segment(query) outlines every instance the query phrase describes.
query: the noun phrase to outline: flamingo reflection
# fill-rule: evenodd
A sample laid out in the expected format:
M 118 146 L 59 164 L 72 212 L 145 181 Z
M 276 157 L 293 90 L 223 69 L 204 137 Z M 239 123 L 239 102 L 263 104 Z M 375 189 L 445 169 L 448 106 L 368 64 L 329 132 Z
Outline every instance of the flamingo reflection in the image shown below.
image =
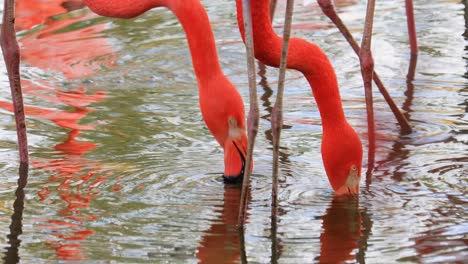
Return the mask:
M 44 4 L 44 0 L 30 0 L 25 3 L 20 1 L 16 8 L 19 29 L 31 29 L 31 24 L 20 15 L 27 15 L 28 19 L 45 22 L 41 26 L 40 30 L 29 32 L 19 40 L 22 46 L 21 52 L 22 62 L 32 66 L 44 70 L 62 74 L 68 79 L 74 79 L 86 77 L 94 74 L 97 70 L 115 66 L 114 53 L 109 42 L 99 35 L 105 29 L 105 25 L 101 24 L 89 26 L 89 24 L 84 22 L 96 17 L 93 13 L 75 12 L 62 17 L 58 16 L 70 11 L 64 8 L 64 3 L 70 3 L 70 1 L 59 0 L 47 1 L 47 8 L 37 10 L 37 6 Z M 70 9 L 81 7 L 80 1 L 75 0 L 73 5 L 68 5 Z M 37 20 L 32 18 L 37 16 Z M 24 20 L 23 24 L 19 23 Z
M 57 238 L 46 242 L 56 250 L 58 258 L 68 260 L 83 260 L 84 256 L 80 249 L 80 244 L 76 242 L 82 240 L 95 233 L 91 230 L 85 228 L 81 225 L 87 221 L 93 221 L 98 218 L 94 215 L 81 212 L 87 209 L 95 196 L 99 194 L 99 186 L 107 177 L 100 163 L 81 157 L 86 153 L 96 148 L 96 143 L 76 140 L 82 130 L 92 129 L 94 125 L 79 125 L 78 122 L 92 110 L 81 106 L 72 111 L 49 110 L 37 107 L 25 106 L 27 116 L 49 120 L 62 127 L 71 129 L 65 141 L 55 145 L 55 149 L 63 154 L 61 158 L 52 160 L 48 159 L 35 159 L 31 162 L 33 166 L 51 173 L 48 183 L 38 192 L 39 200 L 54 204 L 57 200 L 65 202 L 65 207 L 59 211 L 60 220 L 56 219 L 47 219 L 39 225 L 40 229 L 49 231 Z M 78 93 L 71 93 L 77 104 L 84 104 L 83 102 L 92 101 L 90 97 L 96 100 L 103 100 L 103 96 L 81 94 L 83 101 L 79 103 L 79 97 L 75 97 Z M 13 106 L 6 102 L 0 102 L 0 107 L 12 111 Z M 46 186 L 54 186 L 58 197 L 51 195 L 52 191 Z M 57 98 L 61 96 L 67 98 L 64 93 L 56 92 Z
M 365 251 L 367 247 L 367 241 L 369 237 L 372 223 L 366 209 L 361 212 L 359 205 L 359 201 L 357 197 L 335 197 L 331 201 L 325 215 L 323 216 L 322 233 L 319 238 L 321 243 L 319 263 L 343 263 L 347 261 L 354 260 L 360 263 L 364 262 L 365 255 Z
M 99 163 L 83 158 L 82 155 L 96 147 L 95 143 L 87 142 L 80 142 L 75 139 L 79 134 L 79 130 L 71 130 L 66 141 L 55 146 L 55 149 L 60 151 L 65 154 L 63 158 L 55 160 L 37 160 L 33 161 L 33 166 L 47 171 L 51 173 L 48 183 L 58 183 L 56 190 L 59 200 L 65 202 L 64 208 L 58 212 L 61 219 L 46 219 L 39 227 L 43 230 L 49 230 L 55 237 L 55 239 L 50 239 L 47 244 L 54 248 L 59 259 L 70 260 L 81 260 L 86 259 L 81 250 L 81 246 L 79 242 L 84 240 L 89 236 L 94 234 L 93 230 L 83 227 L 84 222 L 95 221 L 98 216 L 87 212 L 90 204 L 99 193 L 99 185 L 105 181 L 107 176 Z M 51 192 L 46 185 L 38 192 L 39 200 L 50 203 L 56 203 L 57 197 L 52 197 Z
M 41 99 L 54 105 L 64 105 L 72 109 L 67 111 L 31 106 L 26 106 L 25 111 L 27 116 L 48 120 L 63 128 L 69 129 L 66 140 L 55 145 L 54 149 L 62 155 L 56 159 L 35 159 L 31 163 L 34 167 L 51 173 L 48 182 L 38 193 L 39 199 L 47 204 L 65 204 L 56 217 L 44 220 L 37 226 L 49 232 L 50 238 L 45 242 L 55 250 L 58 259 L 67 260 L 85 260 L 86 256 L 81 247 L 81 241 L 94 234 L 93 230 L 84 227 L 84 223 L 94 221 L 98 218 L 88 206 L 99 193 L 99 187 L 108 177 L 101 163 L 82 157 L 88 152 L 95 149 L 97 145 L 92 142 L 78 140 L 81 131 L 95 129 L 95 124 L 81 125 L 80 121 L 94 110 L 87 105 L 104 100 L 106 94 L 101 91 L 90 93 L 85 87 L 81 87 L 64 91 L 52 81 L 24 80 L 22 84 L 24 88 L 24 93 L 32 97 Z M 45 1 L 37 0 L 17 1 L 16 9 L 18 30 L 28 30 L 38 24 L 42 24 L 40 30 L 29 32 L 21 39 L 23 63 L 42 70 L 61 74 L 68 80 L 86 77 L 103 67 L 112 67 L 115 63 L 111 46 L 106 39 L 96 37 L 105 27 L 101 24 L 89 26 L 82 22 L 94 18 L 93 14 L 76 12 L 65 17 L 56 18 L 59 15 L 84 6 L 80 0 L 60 0 Z M 13 112 L 12 103 L 0 102 L 0 107 Z M 86 39 L 87 49 L 83 49 L 83 39 Z
M 50 0 L 46 1 L 42 0 L 22 0 L 18 1 L 15 1 L 15 12 L 16 16 L 15 20 L 16 26 L 18 30 L 28 30 L 37 25 L 45 24 L 48 19 L 53 16 L 58 14 L 62 14 L 71 11 L 84 7 L 84 5 L 81 0 L 71 0 L 67 1 L 61 0 Z
M 224 185 L 224 203 L 219 218 L 213 221 L 213 223 L 202 238 L 200 245 L 197 249 L 197 257 L 200 263 L 238 263 L 242 256 L 242 245 L 239 231 L 237 226 L 240 202 L 240 198 L 241 190 L 240 186 L 234 185 Z M 248 194 L 250 197 L 250 189 Z

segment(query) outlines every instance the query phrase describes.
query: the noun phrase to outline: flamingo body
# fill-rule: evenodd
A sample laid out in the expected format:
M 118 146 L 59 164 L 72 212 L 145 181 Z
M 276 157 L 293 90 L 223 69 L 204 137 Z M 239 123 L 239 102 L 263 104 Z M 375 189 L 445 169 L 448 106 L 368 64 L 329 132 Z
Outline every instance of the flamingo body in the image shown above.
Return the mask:
M 214 37 L 208 17 L 199 0 L 141 0 L 137 1 L 127 0 L 83 0 L 88 7 L 99 15 L 122 18 L 129 18 L 137 16 L 155 7 L 166 7 L 174 13 L 184 28 L 192 57 L 192 61 L 197 79 L 199 91 L 199 101 L 202 115 L 209 130 L 224 150 L 224 178 L 226 182 L 239 180 L 243 174 L 247 144 L 247 136 L 245 127 L 245 114 L 243 101 L 238 91 L 222 72 L 218 60 Z

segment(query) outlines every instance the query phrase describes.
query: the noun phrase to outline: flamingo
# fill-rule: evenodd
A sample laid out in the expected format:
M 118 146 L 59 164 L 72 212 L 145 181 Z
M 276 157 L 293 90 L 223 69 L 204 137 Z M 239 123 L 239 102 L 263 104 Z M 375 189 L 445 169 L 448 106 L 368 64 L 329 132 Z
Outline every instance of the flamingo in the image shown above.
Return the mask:
M 169 9 L 175 14 L 185 31 L 192 58 L 192 62 L 197 79 L 199 91 L 199 101 L 202 115 L 209 130 L 224 150 L 224 171 L 223 178 L 226 183 L 238 182 L 242 179 L 245 163 L 247 140 L 244 105 L 241 95 L 229 80 L 223 73 L 219 64 L 212 30 L 207 14 L 199 0 L 142 0 L 138 1 L 126 0 L 84 0 L 85 4 L 93 11 L 99 15 L 120 18 L 131 18 L 139 15 L 154 7 L 165 7 Z
M 362 144 L 355 130 L 350 126 L 345 117 L 340 97 L 337 80 L 334 70 L 329 60 L 322 50 L 316 45 L 299 38 L 290 38 L 287 60 L 287 67 L 301 71 L 308 81 L 311 87 L 319 109 L 323 127 L 323 135 L 321 149 L 324 167 L 330 183 L 336 195 L 349 194 L 358 194 L 362 159 Z M 269 12 L 270 8 L 268 0 L 257 0 L 251 2 L 251 13 L 254 48 L 255 57 L 264 64 L 275 67 L 279 67 L 282 47 L 282 38 L 276 35 L 272 27 Z M 238 25 L 242 36 L 245 42 L 243 8 L 241 0 L 236 0 Z M 273 126 L 281 127 L 281 124 L 275 124 L 272 120 Z

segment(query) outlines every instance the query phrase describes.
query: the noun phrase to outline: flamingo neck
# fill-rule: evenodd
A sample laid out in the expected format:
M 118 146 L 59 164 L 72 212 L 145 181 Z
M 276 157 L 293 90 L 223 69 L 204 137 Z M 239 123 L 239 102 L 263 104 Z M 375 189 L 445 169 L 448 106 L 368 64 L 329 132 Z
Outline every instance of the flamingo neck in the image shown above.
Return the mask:
M 214 35 L 206 12 L 199 0 L 169 0 L 165 1 L 156 1 L 162 3 L 172 11 L 181 23 L 186 35 L 191 54 L 193 67 L 200 87 L 205 87 L 208 82 L 215 77 L 223 75 L 221 68 L 218 61 L 218 57 L 215 42 Z
M 214 37 L 210 23 L 206 12 L 199 0 L 140 0 L 136 1 L 132 0 L 84 0 L 86 5 L 98 14 L 105 16 L 123 18 L 132 18 L 140 15 L 150 9 L 158 7 L 165 7 L 171 10 L 181 23 L 186 35 L 191 54 L 193 67 L 199 83 L 199 87 L 205 87 L 206 82 L 222 73 L 218 60 Z
M 336 75 L 332 66 L 328 58 L 322 50 L 316 45 L 298 38 L 291 38 L 288 52 L 287 67 L 301 71 L 308 81 L 311 87 L 319 109 L 324 129 L 346 124 L 346 121 L 342 106 Z M 269 4 L 269 0 L 257 0 L 251 2 L 251 11 L 253 24 L 254 46 L 255 56 L 266 65 L 275 67 L 279 67 L 280 57 L 282 45 L 282 39 L 274 32 L 270 18 Z M 244 38 L 244 31 L 242 12 L 242 0 L 236 0 L 237 4 L 237 17 L 242 37 Z

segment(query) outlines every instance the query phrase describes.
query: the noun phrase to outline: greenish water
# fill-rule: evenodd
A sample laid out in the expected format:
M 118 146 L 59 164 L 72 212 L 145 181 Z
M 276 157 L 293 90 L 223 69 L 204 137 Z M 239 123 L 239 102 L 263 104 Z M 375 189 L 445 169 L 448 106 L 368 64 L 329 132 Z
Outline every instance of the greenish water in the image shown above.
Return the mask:
M 38 8 L 35 1 L 25 2 L 18 0 L 17 23 L 22 54 L 22 75 L 27 115 L 31 162 L 24 200 L 17 194 L 18 157 L 14 119 L 8 108 L 11 100 L 5 67 L 1 65 L 0 131 L 0 240 L 5 258 L 20 258 L 22 263 L 88 262 L 93 263 L 221 263 L 241 262 L 243 248 L 249 263 L 270 263 L 272 258 L 271 243 L 278 243 L 279 263 L 351 262 L 384 263 L 404 262 L 425 263 L 467 262 L 468 107 L 466 17 L 465 5 L 456 1 L 415 1 L 416 23 L 420 49 L 414 81 L 408 85 L 405 78 L 410 60 L 403 1 L 378 1 L 376 10 L 373 45 L 376 69 L 399 106 L 406 110 L 415 133 L 400 137 L 398 126 L 382 97 L 375 91 L 377 138 L 377 163 L 370 182 L 362 181 L 359 201 L 339 201 L 334 199 L 320 157 L 321 128 L 319 115 L 307 81 L 297 72 L 288 70 L 285 97 L 285 129 L 282 134 L 279 220 L 275 240 L 271 237 L 270 205 L 272 145 L 268 119 L 277 83 L 277 69 L 268 68 L 257 76 L 262 118 L 255 153 L 255 164 L 244 243 L 240 242 L 236 227 L 239 189 L 222 183 L 223 153 L 206 128 L 199 112 L 196 82 L 184 34 L 176 18 L 164 9 L 153 10 L 133 20 L 121 20 L 98 17 L 86 9 L 69 12 L 60 9 L 61 1 L 49 1 L 45 9 Z M 367 136 L 364 96 L 358 60 L 339 33 L 315 5 L 304 7 L 297 1 L 292 34 L 317 43 L 331 59 L 337 73 L 346 114 L 366 146 Z M 203 1 L 214 30 L 223 69 L 248 103 L 248 88 L 244 48 L 237 29 L 234 1 Z M 364 1 L 340 1 L 340 14 L 355 36 L 360 39 L 366 6 Z M 277 32 L 281 32 L 283 4 L 279 3 L 275 22 Z M 11 226 L 20 226 L 19 245 L 11 241 Z M 18 200 L 24 201 L 24 208 L 18 208 Z

